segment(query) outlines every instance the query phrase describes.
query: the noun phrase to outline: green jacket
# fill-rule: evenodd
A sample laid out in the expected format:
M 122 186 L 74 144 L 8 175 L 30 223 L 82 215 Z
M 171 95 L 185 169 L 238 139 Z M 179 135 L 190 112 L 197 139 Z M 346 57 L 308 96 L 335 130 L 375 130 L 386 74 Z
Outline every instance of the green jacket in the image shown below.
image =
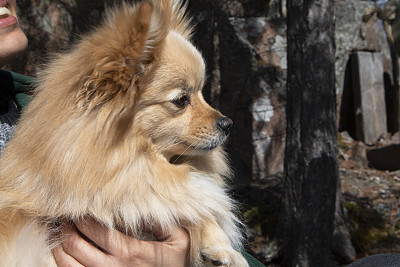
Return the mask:
M 0 90 L 7 90 L 10 95 L 14 96 L 17 103 L 22 111 L 26 105 L 30 102 L 32 98 L 31 94 L 35 86 L 35 80 L 34 78 L 8 71 L 0 70 Z M 249 254 L 245 252 L 242 252 L 243 256 L 244 256 L 251 267 L 266 267 L 264 265 Z
M 33 91 L 35 80 L 34 78 L 15 73 L 10 71 L 0 70 L 0 90 L 5 90 L 8 95 L 15 97 L 15 99 L 20 108 L 22 109 L 30 102 L 31 98 L 31 92 Z

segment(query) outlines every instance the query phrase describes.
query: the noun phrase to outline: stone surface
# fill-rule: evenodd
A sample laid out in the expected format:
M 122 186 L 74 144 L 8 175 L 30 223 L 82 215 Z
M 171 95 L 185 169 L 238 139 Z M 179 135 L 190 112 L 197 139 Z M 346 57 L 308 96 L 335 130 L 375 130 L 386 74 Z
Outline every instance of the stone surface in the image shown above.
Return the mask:
M 336 76 L 336 88 L 337 94 L 342 95 L 345 84 L 345 71 L 349 59 L 349 55 L 354 51 L 369 51 L 382 52 L 384 59 L 384 70 L 391 75 L 390 52 L 389 46 L 385 35 L 384 30 L 376 16 L 372 18 L 366 23 L 363 22 L 363 16 L 366 8 L 374 7 L 374 3 L 367 1 L 349 1 L 337 0 L 335 3 L 335 13 L 336 19 L 335 28 L 336 50 L 336 62 L 335 66 Z
M 354 105 L 356 117 L 356 134 L 357 140 L 363 141 L 367 144 L 373 144 L 383 137 L 387 134 L 387 122 L 386 115 L 385 92 L 383 74 L 382 56 L 380 53 L 360 52 L 353 53 L 351 57 L 354 98 Z
M 191 2 L 191 6 L 202 12 L 200 17 L 195 11 L 196 19 L 200 18 L 201 22 L 197 25 L 201 31 L 202 36 L 195 35 L 195 39 L 206 57 L 211 81 L 210 92 L 205 94 L 212 104 L 235 121 L 228 148 L 229 153 L 236 176 L 235 183 L 243 185 L 255 182 L 268 183 L 270 176 L 283 171 L 283 163 L 285 140 L 286 50 L 286 26 L 283 19 L 279 15 L 269 16 L 273 9 L 268 3 L 260 8 L 260 2 L 254 1 L 223 1 L 215 4 L 211 7 L 198 2 Z M 204 39 L 204 34 L 209 37 L 212 43 L 207 43 Z M 210 25 L 212 20 L 211 31 L 206 30 Z
M 395 171 L 400 170 L 400 144 L 393 144 L 391 145 L 369 149 L 367 151 L 366 156 L 371 166 L 376 169 L 382 170 Z
M 251 57 L 251 67 L 253 74 L 249 77 L 246 89 L 250 100 L 248 108 L 251 116 L 252 124 L 252 131 L 251 135 L 253 155 L 252 158 L 252 173 L 253 181 L 266 180 L 270 176 L 283 171 L 283 162 L 285 139 L 285 117 L 284 110 L 285 80 L 286 70 L 287 66 L 286 61 L 286 39 L 285 26 L 280 23 L 272 21 L 267 18 L 230 18 L 229 21 L 235 30 L 235 34 L 243 47 L 248 47 Z M 238 61 L 238 73 L 241 64 L 245 59 Z M 225 54 L 229 50 L 225 49 L 220 53 Z M 227 85 L 227 88 L 234 88 L 233 86 Z M 220 65 L 221 69 L 227 66 Z M 240 77 L 241 81 L 246 77 Z M 230 84 L 232 81 L 225 81 Z

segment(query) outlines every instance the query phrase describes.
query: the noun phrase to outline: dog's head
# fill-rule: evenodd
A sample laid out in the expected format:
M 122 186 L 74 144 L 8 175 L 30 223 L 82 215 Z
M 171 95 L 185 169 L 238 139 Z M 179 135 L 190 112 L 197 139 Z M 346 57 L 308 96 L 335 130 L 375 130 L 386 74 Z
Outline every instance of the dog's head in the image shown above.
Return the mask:
M 138 105 L 138 114 L 143 127 L 153 140 L 166 154 L 187 154 L 200 153 L 214 149 L 224 141 L 229 133 L 232 125 L 232 121 L 208 105 L 203 98 L 202 91 L 205 80 L 205 64 L 200 54 L 189 41 L 176 32 L 170 31 L 166 37 L 165 42 L 156 63 L 154 70 L 144 83 L 143 90 Z
M 191 25 L 184 15 L 185 7 L 179 0 L 146 0 L 136 5 L 124 4 L 109 13 L 104 23 L 80 40 L 70 52 L 58 55 L 41 73 L 36 95 L 23 114 L 15 136 L 2 156 L 2 171 L 9 180 L 9 184 L 18 184 L 18 188 L 25 188 L 23 195 L 30 194 L 26 201 L 35 214 L 57 217 L 67 214 L 73 218 L 78 218 L 89 213 L 95 215 L 97 219 L 111 226 L 114 219 L 120 217 L 134 223 L 139 218 L 150 218 L 152 210 L 160 211 L 159 217 L 163 217 L 169 209 L 159 209 L 158 204 L 176 195 L 171 204 L 179 206 L 182 199 L 186 201 L 195 184 L 188 182 L 206 178 L 199 184 L 203 187 L 217 183 L 224 186 L 223 180 L 230 172 L 221 149 L 215 148 L 226 139 L 233 122 L 205 103 L 201 92 L 205 81 L 205 64 L 200 54 L 190 42 Z M 189 155 L 192 160 L 175 162 L 176 155 Z M 188 201 L 193 209 L 182 213 L 182 217 L 191 214 L 198 202 Z M 138 216 L 131 207 L 134 202 L 144 212 Z M 156 192 L 153 199 L 147 197 L 149 191 Z M 46 207 L 45 211 L 37 212 L 38 207 Z
M 118 142 L 133 133 L 149 136 L 156 147 L 169 159 L 175 155 L 192 155 L 212 150 L 223 142 L 231 129 L 232 121 L 207 104 L 201 94 L 205 81 L 205 64 L 200 52 L 189 42 L 192 29 L 189 21 L 184 15 L 185 7 L 179 0 L 155 0 L 153 1 L 144 1 L 134 6 L 124 5 L 111 13 L 106 22 L 91 35 L 83 40 L 80 53 L 89 53 L 92 59 L 82 62 L 83 74 L 79 82 L 78 105 L 87 112 L 93 111 L 103 117 L 105 132 L 113 132 L 114 142 Z

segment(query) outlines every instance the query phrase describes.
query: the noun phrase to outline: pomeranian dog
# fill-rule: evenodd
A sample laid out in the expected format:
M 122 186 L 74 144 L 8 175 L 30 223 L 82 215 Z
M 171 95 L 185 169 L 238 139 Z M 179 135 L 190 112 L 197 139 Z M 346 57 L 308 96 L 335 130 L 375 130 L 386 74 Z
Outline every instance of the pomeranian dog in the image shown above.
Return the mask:
M 34 99 L 23 113 L 14 138 L 5 149 L 0 165 L 0 266 L 55 266 L 51 251 L 62 239 L 61 235 L 54 235 L 61 223 L 67 221 L 75 222 L 89 216 L 106 226 L 116 228 L 135 237 L 141 237 L 141 229 L 155 226 L 166 232 L 176 225 L 185 228 L 190 236 L 190 250 L 189 261 L 191 266 L 223 265 L 228 266 L 249 266 L 239 251 L 241 247 L 240 223 L 233 213 L 234 203 L 226 194 L 226 180 L 231 174 L 221 145 L 227 137 L 233 122 L 208 105 L 202 97 L 202 88 L 205 82 L 205 65 L 201 55 L 190 42 L 192 27 L 185 14 L 186 5 L 179 0 L 148 0 L 133 4 L 123 4 L 109 11 L 104 23 L 85 36 L 68 52 L 54 56 L 40 75 Z

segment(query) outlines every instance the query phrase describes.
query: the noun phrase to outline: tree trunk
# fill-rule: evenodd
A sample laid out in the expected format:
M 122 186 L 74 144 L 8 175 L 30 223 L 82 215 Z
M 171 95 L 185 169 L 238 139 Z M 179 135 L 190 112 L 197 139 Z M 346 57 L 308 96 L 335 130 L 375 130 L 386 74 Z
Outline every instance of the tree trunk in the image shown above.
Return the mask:
M 330 266 L 332 262 L 331 249 L 333 234 L 336 190 L 338 185 L 337 142 L 336 115 L 335 79 L 334 61 L 335 57 L 333 9 L 333 0 L 291 0 L 287 2 L 288 64 L 287 135 L 285 157 L 285 189 L 279 235 L 283 242 L 283 266 Z

